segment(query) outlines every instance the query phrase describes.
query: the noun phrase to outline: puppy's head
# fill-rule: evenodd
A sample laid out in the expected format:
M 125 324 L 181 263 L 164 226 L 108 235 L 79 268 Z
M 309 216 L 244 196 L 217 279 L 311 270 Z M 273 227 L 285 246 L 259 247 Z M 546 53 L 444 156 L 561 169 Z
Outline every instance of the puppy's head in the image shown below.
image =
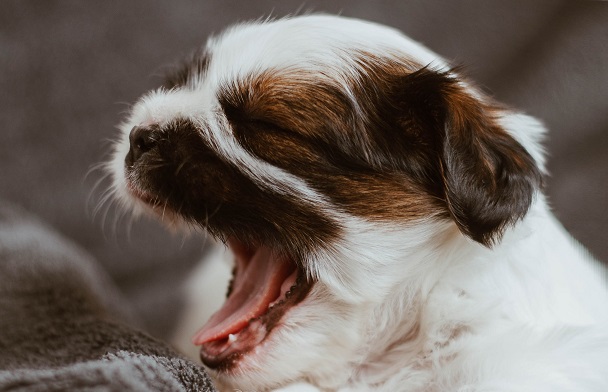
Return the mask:
M 364 358 L 375 338 L 369 327 L 392 292 L 421 284 L 420 277 L 438 267 L 432 256 L 451 238 L 490 247 L 499 241 L 504 230 L 526 214 L 540 181 L 540 152 L 532 137 L 516 127 L 519 120 L 491 103 L 462 80 L 434 54 L 391 29 L 364 22 L 325 16 L 307 16 L 270 22 L 240 25 L 213 39 L 169 78 L 164 86 L 140 98 L 122 127 L 112 166 L 117 191 L 132 210 L 150 210 L 172 222 L 200 225 L 227 244 L 235 256 L 235 273 L 226 303 L 195 337 L 204 362 L 228 382 L 258 389 L 305 377 L 327 385 L 342 382 L 358 358 Z

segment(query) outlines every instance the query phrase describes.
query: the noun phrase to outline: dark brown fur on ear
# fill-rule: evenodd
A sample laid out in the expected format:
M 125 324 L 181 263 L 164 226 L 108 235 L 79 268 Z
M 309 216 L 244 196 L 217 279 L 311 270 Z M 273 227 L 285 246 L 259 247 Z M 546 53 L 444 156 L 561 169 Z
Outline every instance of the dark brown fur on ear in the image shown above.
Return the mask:
M 450 214 L 462 232 L 474 240 L 486 246 L 490 246 L 499 241 L 506 227 L 524 217 L 530 207 L 536 190 L 541 186 L 542 176 L 534 160 L 522 145 L 497 124 L 492 115 L 499 111 L 474 97 L 456 78 L 452 72 L 439 72 L 424 68 L 405 77 L 402 98 L 410 105 L 410 113 L 419 117 L 418 123 L 430 124 L 435 130 L 433 145 L 436 151 L 443 195 Z
M 197 50 L 191 54 L 183 61 L 171 67 L 166 73 L 162 87 L 169 90 L 171 89 L 185 87 L 191 82 L 205 74 L 209 65 L 211 54 L 202 50 Z

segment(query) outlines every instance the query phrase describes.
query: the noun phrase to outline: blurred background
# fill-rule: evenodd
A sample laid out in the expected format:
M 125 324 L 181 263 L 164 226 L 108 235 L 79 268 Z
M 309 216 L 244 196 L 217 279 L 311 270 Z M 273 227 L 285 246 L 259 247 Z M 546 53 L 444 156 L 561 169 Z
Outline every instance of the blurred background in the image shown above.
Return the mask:
M 201 238 L 172 235 L 150 220 L 129 221 L 109 202 L 94 213 L 109 183 L 95 165 L 107 159 L 118 124 L 128 107 L 140 94 L 159 85 L 164 68 L 205 42 L 207 36 L 233 23 L 269 15 L 278 16 L 313 11 L 363 18 L 393 26 L 457 64 L 465 65 L 468 75 L 499 100 L 542 119 L 551 130 L 546 144 L 549 154 L 548 194 L 554 210 L 567 229 L 599 259 L 608 262 L 608 109 L 608 2 L 597 1 L 493 0 L 438 0 L 350 1 L 152 0 L 1 0 L 0 5 L 0 198 L 17 203 L 39 216 L 94 255 L 116 282 L 149 332 L 166 338 L 180 309 L 179 282 L 185 278 L 204 248 Z

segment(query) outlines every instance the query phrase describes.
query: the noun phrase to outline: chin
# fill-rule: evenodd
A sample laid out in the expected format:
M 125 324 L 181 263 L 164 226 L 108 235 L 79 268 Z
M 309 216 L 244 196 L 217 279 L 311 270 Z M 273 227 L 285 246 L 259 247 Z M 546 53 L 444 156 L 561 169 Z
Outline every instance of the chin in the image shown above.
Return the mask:
M 197 325 L 179 329 L 180 348 L 196 347 L 201 360 L 224 390 L 245 390 L 436 391 L 525 391 L 608 390 L 608 292 L 603 268 L 577 245 L 554 218 L 543 195 L 544 157 L 540 143 L 546 131 L 541 122 L 494 101 L 439 56 L 394 29 L 359 20 L 323 15 L 305 16 L 237 25 L 214 37 L 168 74 L 164 84 L 140 97 L 122 124 L 109 167 L 113 177 L 115 194 L 125 209 L 154 216 L 174 227 L 199 227 L 217 240 L 189 283 L 191 298 L 186 317 Z

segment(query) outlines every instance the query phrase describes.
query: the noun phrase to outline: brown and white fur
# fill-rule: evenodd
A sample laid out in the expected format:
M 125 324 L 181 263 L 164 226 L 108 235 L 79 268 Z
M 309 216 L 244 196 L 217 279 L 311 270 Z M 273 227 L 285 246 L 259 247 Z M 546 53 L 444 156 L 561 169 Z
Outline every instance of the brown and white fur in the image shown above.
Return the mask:
M 229 304 L 193 338 L 220 386 L 226 390 L 261 391 L 277 389 L 359 391 L 608 391 L 608 293 L 605 270 L 563 230 L 551 213 L 542 190 L 544 159 L 540 141 L 545 130 L 537 120 L 496 104 L 437 55 L 389 27 L 341 17 L 312 15 L 240 24 L 211 39 L 167 79 L 165 85 L 140 97 L 123 124 L 111 166 L 116 196 L 133 212 L 151 211 L 172 225 L 204 227 L 218 242 L 189 283 L 190 305 L 175 339 L 177 347 L 192 352 L 191 338 L 225 299 L 231 269 L 235 268 Z M 246 290 L 270 297 L 251 300 Z M 235 321 L 225 321 L 231 312 L 234 307 Z M 245 325 L 238 324 L 252 312 Z M 277 272 L 279 263 L 288 271 Z

